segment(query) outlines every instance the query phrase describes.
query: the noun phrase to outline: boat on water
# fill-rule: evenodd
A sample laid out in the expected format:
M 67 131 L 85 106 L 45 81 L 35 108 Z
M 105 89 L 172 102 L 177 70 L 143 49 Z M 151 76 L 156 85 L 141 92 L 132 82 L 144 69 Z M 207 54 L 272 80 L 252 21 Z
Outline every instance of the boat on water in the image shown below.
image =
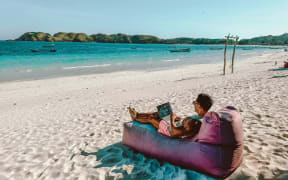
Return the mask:
M 222 50 L 224 48 L 220 47 L 212 47 L 208 49 L 212 50 Z
M 283 49 L 280 47 L 269 47 L 269 49 Z
M 56 49 L 52 49 L 48 50 L 44 49 L 38 50 L 40 49 L 30 49 L 32 53 L 41 52 L 39 53 L 52 52 L 56 52 Z
M 53 42 L 51 45 L 43 45 L 42 48 L 36 49 L 30 49 L 32 53 L 36 53 L 36 52 L 40 53 L 55 52 L 56 52 L 55 45 Z
M 171 49 L 168 51 L 173 52 L 190 52 L 190 48 L 183 48 L 179 49 L 175 48 L 176 49 Z

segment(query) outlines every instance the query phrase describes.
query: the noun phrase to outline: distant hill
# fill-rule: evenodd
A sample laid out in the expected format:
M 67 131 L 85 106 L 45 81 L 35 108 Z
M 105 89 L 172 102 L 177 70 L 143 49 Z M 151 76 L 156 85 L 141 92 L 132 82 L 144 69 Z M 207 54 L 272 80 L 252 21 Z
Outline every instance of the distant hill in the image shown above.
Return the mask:
M 72 33 L 59 32 L 53 35 L 53 36 L 48 33 L 38 32 L 27 32 L 22 35 L 14 41 L 35 41 L 58 42 L 90 42 L 113 43 L 124 43 L 147 44 L 225 44 L 226 39 L 219 39 L 197 38 L 187 38 L 187 37 L 167 39 L 161 39 L 155 36 L 149 35 L 134 35 L 120 34 L 122 33 L 108 35 L 106 34 L 96 34 L 88 35 L 84 33 Z M 288 32 L 279 36 L 271 36 L 273 35 L 257 37 L 249 39 L 243 39 L 239 41 L 239 45 L 288 45 Z M 231 43 L 234 41 L 230 40 L 230 42 Z
M 53 35 L 53 36 L 48 33 L 38 32 L 26 32 L 14 41 L 35 41 L 58 42 L 90 42 L 113 43 L 120 43 L 155 44 L 224 44 L 226 39 L 216 39 L 194 38 L 181 38 L 165 39 L 161 39 L 155 36 L 149 35 L 134 35 L 120 34 L 122 33 L 108 35 L 106 34 L 96 34 L 88 35 L 84 33 L 71 33 L 59 32 Z
M 243 39 L 239 41 L 239 44 L 242 45 L 288 45 L 288 33 L 284 33 L 284 34 L 277 36 L 267 35 L 269 36 L 262 36 L 249 39 Z

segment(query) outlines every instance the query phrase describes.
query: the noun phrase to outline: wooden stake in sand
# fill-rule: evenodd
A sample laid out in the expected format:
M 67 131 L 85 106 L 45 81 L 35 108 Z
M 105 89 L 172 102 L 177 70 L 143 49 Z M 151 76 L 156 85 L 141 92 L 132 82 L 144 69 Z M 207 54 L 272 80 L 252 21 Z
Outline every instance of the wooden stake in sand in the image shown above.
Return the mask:
M 235 52 L 236 46 L 239 38 L 237 35 L 235 38 L 233 51 L 232 60 L 232 65 L 231 69 L 232 67 L 231 71 L 233 74 L 234 70 L 234 62 Z
M 228 35 L 229 36 L 225 36 L 226 40 L 224 52 L 224 64 L 223 71 L 223 75 L 225 75 L 226 71 L 226 58 L 227 46 L 230 40 L 231 39 L 229 38 L 234 39 L 234 45 L 232 59 L 232 65 L 231 70 L 232 68 L 232 74 L 234 71 L 234 60 L 236 47 L 239 37 L 237 36 L 233 37 L 235 36 L 230 36 L 230 32 Z
M 226 38 L 226 40 L 224 52 L 224 64 L 223 71 L 223 75 L 225 75 L 226 63 L 226 53 L 228 42 L 229 42 L 230 34 L 227 35 L 229 36 L 225 36 Z

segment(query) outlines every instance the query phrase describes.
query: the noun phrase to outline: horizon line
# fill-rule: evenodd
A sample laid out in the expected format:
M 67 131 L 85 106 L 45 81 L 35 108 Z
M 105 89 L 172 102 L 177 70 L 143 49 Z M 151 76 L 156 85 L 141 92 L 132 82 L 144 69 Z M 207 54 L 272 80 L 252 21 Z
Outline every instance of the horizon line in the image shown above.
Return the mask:
M 16 39 L 23 35 L 26 33 L 47 33 L 53 36 L 58 33 L 75 33 L 80 34 L 78 33 L 83 33 L 89 36 L 96 34 L 112 35 L 117 34 L 123 34 L 131 36 L 138 35 L 143 35 L 154 36 L 161 39 L 170 39 L 183 38 L 187 38 L 204 39 L 225 39 L 225 35 L 223 38 L 217 38 L 199 37 L 194 37 L 182 36 L 167 38 L 162 38 L 158 36 L 150 34 L 136 34 L 120 33 L 122 32 L 116 33 L 105 33 L 97 32 L 99 33 L 88 34 L 84 32 L 66 32 L 60 31 L 53 34 L 54 33 L 50 33 L 41 31 L 29 31 L 22 34 L 18 37 Z M 268 36 L 278 36 L 288 33 L 286 32 L 276 35 L 269 34 L 267 35 L 261 35 L 249 38 L 242 38 L 238 35 L 233 35 L 239 37 L 239 40 L 244 39 L 250 39 L 259 37 Z M 0 39 L 0 41 L 15 40 L 15 39 Z M 230 34 L 232 33 L 227 33 Z

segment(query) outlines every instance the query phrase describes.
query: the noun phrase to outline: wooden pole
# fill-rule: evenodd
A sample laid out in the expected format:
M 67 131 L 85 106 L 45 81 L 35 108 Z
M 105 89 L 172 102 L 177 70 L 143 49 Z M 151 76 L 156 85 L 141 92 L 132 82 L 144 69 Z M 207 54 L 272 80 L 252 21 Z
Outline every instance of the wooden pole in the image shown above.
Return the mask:
M 233 54 L 232 57 L 232 73 L 234 73 L 234 63 L 235 51 L 237 43 L 237 42 L 239 38 L 237 35 L 234 42 Z
M 226 63 L 226 55 L 227 45 L 229 41 L 230 35 L 229 33 L 227 37 L 226 35 L 226 40 L 224 52 L 224 64 L 223 71 L 223 75 L 225 75 Z

